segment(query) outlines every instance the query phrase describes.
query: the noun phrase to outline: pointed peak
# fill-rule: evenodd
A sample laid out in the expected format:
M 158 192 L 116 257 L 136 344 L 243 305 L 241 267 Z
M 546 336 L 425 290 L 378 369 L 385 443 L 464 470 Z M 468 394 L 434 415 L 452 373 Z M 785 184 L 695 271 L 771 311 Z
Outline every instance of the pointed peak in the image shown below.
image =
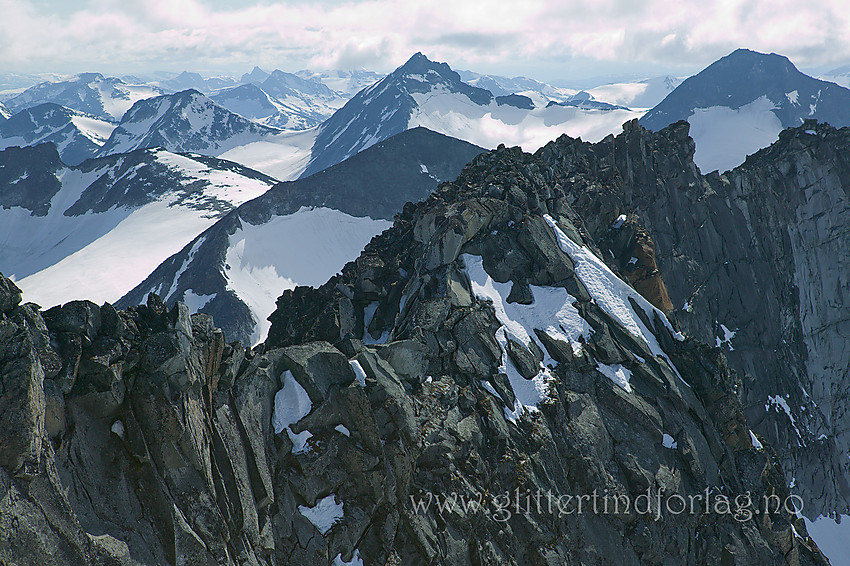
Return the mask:
M 443 74 L 446 72 L 454 73 L 448 64 L 439 62 L 432 61 L 420 52 L 418 52 L 410 57 L 402 66 L 397 69 L 397 72 L 401 71 L 403 73 L 421 73 L 430 70 L 435 70 Z

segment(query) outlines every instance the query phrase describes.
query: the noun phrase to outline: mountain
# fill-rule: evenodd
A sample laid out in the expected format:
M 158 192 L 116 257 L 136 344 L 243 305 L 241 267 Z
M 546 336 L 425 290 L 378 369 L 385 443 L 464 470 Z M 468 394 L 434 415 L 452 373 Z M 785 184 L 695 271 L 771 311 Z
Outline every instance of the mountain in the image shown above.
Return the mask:
M 159 81 L 159 86 L 166 92 L 174 93 L 191 89 L 206 93 L 211 93 L 226 88 L 232 87 L 237 84 L 235 80 L 229 77 L 216 77 L 204 78 L 198 73 L 185 71 L 175 77 L 168 79 Z
M 842 66 L 832 69 L 816 77 L 822 80 L 835 83 L 846 88 L 850 88 L 850 65 L 842 65 Z
M 27 300 L 49 306 L 82 297 L 98 301 L 115 301 L 141 281 L 160 263 L 236 206 L 265 192 L 275 180 L 237 164 L 198 156 L 178 155 L 161 150 L 137 150 L 130 153 L 88 160 L 78 166 L 67 166 L 61 161 L 54 143 L 22 148 L 10 148 L 0 152 L 0 271 L 16 279 Z
M 514 94 L 521 94 L 533 98 L 537 106 L 546 106 L 550 100 L 563 101 L 575 95 L 576 90 L 557 87 L 532 79 L 520 76 L 511 78 L 495 75 L 480 74 L 470 71 L 459 70 L 458 73 L 461 79 L 466 83 L 489 91 L 498 97 Z
M 302 175 L 307 176 L 336 163 L 392 135 L 413 127 L 420 126 L 485 147 L 494 147 L 501 143 L 522 145 L 535 150 L 545 142 L 565 132 L 597 140 L 619 128 L 623 122 L 640 115 L 627 110 L 603 111 L 595 109 L 553 107 L 528 109 L 509 104 L 499 104 L 490 91 L 467 85 L 446 63 L 434 63 L 418 52 L 407 62 L 379 82 L 355 95 L 347 104 L 320 126 L 311 154 L 310 162 Z
M 623 106 L 614 105 L 606 102 L 595 100 L 593 95 L 585 91 L 581 91 L 563 101 L 550 101 L 547 106 L 552 106 L 573 107 L 592 110 L 630 110 Z
M 219 155 L 235 147 L 278 133 L 279 130 L 263 126 L 227 110 L 196 90 L 188 90 L 170 95 L 165 95 L 139 101 L 128 110 L 100 151 L 100 155 L 124 153 L 143 148 L 162 147 L 175 152 L 192 152 L 213 156 Z
M 75 165 L 93 156 L 99 151 L 114 129 L 114 124 L 53 103 L 45 103 L 21 111 L 0 123 L 0 150 L 12 146 L 23 146 L 36 145 L 51 141 L 57 145 L 60 156 L 65 163 Z
M 547 176 L 558 179 L 584 169 L 592 180 L 595 171 L 610 171 L 611 188 L 578 185 L 570 200 L 583 216 L 606 211 L 597 221 L 583 225 L 602 249 L 612 250 L 613 262 L 632 276 L 636 286 L 654 272 L 662 277 L 683 332 L 719 347 L 742 380 L 741 396 L 745 413 L 754 430 L 774 446 L 786 471 L 785 480 L 801 500 L 805 517 L 819 524 L 818 537 L 841 528 L 831 518 L 850 517 L 850 437 L 846 432 L 849 392 L 846 370 L 850 363 L 845 345 L 850 317 L 848 247 L 850 164 L 846 157 L 850 131 L 810 121 L 782 132 L 774 144 L 747 158 L 744 164 L 724 174 L 701 175 L 693 162 L 694 146 L 688 136 L 688 123 L 679 122 L 654 135 L 632 124 L 609 144 L 590 145 L 563 138 L 538 153 Z M 657 272 L 652 268 L 634 269 L 650 256 L 657 264 Z M 618 214 L 626 218 L 619 230 L 610 229 Z M 649 236 L 654 242 L 654 250 L 644 243 Z
M 240 84 L 256 83 L 260 83 L 268 77 L 269 73 L 263 70 L 257 66 L 255 66 L 250 73 L 243 74 L 240 80 Z
M 662 101 L 641 118 L 641 124 L 649 129 L 658 130 L 679 120 L 691 122 L 691 134 L 697 145 L 696 161 L 702 170 L 729 169 L 741 163 L 746 156 L 773 143 L 783 128 L 800 126 L 805 119 L 814 119 L 840 127 L 850 125 L 850 90 L 803 74 L 784 56 L 739 49 L 715 62 L 696 75 L 685 80 Z
M 263 340 L 268 330 L 267 316 L 274 310 L 274 301 L 282 290 L 299 285 L 320 285 L 355 257 L 371 238 L 389 226 L 389 221 L 408 202 L 424 199 L 442 182 L 456 177 L 464 165 L 484 149 L 420 128 L 416 128 L 397 135 L 313 176 L 276 185 L 261 196 L 240 206 L 160 265 L 153 273 L 117 303 L 121 307 L 138 305 L 145 301 L 150 292 L 158 293 L 169 306 L 181 301 L 212 315 L 216 325 L 224 329 L 228 336 L 252 344 Z
M 367 88 L 385 77 L 385 75 L 377 72 L 362 70 L 333 70 L 316 72 L 308 70 L 304 70 L 294 73 L 303 79 L 315 79 L 320 81 L 333 91 L 347 98 L 350 98 L 365 88 Z
M 358 258 L 320 288 L 295 287 L 279 297 L 268 340 L 253 350 L 228 341 L 211 319 L 180 304 L 168 309 L 157 295 L 127 310 L 81 301 L 43 311 L 23 302 L 15 283 L 0 277 L 0 335 L 8 337 L 0 351 L 0 480 L 10 494 L 2 532 L 16 531 L 15 545 L 0 545 L 0 560 L 29 563 L 388 564 L 662 564 L 828 564 L 797 515 L 772 444 L 752 430 L 739 396 L 746 385 L 727 365 L 723 351 L 676 332 L 674 322 L 625 281 L 638 270 L 648 271 L 653 242 L 614 209 L 584 210 L 618 194 L 620 171 L 687 193 L 679 184 L 682 125 L 653 134 L 632 123 L 622 135 L 594 145 L 563 138 L 534 155 L 506 147 L 476 157 L 454 182 L 444 184 L 425 201 L 405 206 L 391 228 L 370 242 Z M 608 227 L 618 254 L 635 250 L 640 267 L 627 271 L 606 265 L 591 228 Z M 613 158 L 605 168 L 592 158 Z M 661 289 L 658 274 L 645 273 Z M 691 162 L 684 173 L 699 175 Z
M 268 126 L 282 129 L 297 122 L 287 113 L 287 109 L 283 104 L 254 84 L 245 84 L 225 90 L 210 97 L 215 103 L 239 115 Z
M 98 73 L 83 73 L 69 80 L 56 82 L 45 82 L 27 89 L 21 93 L 4 101 L 9 110 L 15 112 L 47 102 L 51 102 L 108 121 L 118 121 L 131 106 L 138 101 L 162 94 L 159 88 L 147 85 L 130 85 L 117 78 L 104 76 Z
M 222 91 L 212 97 L 215 102 L 236 113 L 269 126 L 293 130 L 302 130 L 314 127 L 322 123 L 344 104 L 345 100 L 316 79 L 306 80 L 296 75 L 276 70 L 265 78 L 261 83 L 250 83 Z

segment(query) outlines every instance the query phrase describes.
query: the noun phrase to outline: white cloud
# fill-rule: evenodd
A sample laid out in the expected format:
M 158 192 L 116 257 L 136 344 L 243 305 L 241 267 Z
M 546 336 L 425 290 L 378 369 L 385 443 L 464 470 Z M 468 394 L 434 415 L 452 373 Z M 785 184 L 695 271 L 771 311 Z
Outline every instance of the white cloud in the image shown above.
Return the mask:
M 373 0 L 349 2 L 268 2 L 248 6 L 234 2 L 190 0 L 91 0 L 73 11 L 63 4 L 34 0 L 0 0 L 0 59 L 8 69 L 35 72 L 64 68 L 100 70 L 121 66 L 182 69 L 244 68 L 254 64 L 275 68 L 362 66 L 390 70 L 417 50 L 461 68 L 504 66 L 521 69 L 524 64 L 585 61 L 703 66 L 739 47 L 785 54 L 801 66 L 838 64 L 850 61 L 850 18 L 840 1 L 805 2 L 749 0 L 689 1 L 670 4 L 666 1 L 601 0 L 591 3 L 575 0 L 547 2 L 537 1 L 478 0 L 422 2 L 418 0 Z

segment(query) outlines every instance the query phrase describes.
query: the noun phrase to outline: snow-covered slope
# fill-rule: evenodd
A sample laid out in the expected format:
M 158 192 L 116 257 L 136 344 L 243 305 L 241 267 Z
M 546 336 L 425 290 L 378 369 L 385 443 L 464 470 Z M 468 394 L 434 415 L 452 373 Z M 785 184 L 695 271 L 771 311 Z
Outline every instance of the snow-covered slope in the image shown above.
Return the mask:
M 222 91 L 212 97 L 215 102 L 240 115 L 257 121 L 268 126 L 292 130 L 303 130 L 317 126 L 327 119 L 349 99 L 339 95 L 314 78 L 307 80 L 296 75 L 276 70 L 264 79 L 261 83 L 253 82 Z
M 295 73 L 298 76 L 305 79 L 316 79 L 320 81 L 333 91 L 347 98 L 350 98 L 362 90 L 372 85 L 386 76 L 377 72 L 362 70 L 335 70 L 321 71 L 317 72 L 308 70 L 303 70 Z
M 843 65 L 837 68 L 832 69 L 816 77 L 822 80 L 835 83 L 846 88 L 850 88 L 850 65 Z
M 488 90 L 496 96 L 504 96 L 512 94 L 521 94 L 532 98 L 538 106 L 546 106 L 550 100 L 564 101 L 575 95 L 577 91 L 573 89 L 553 86 L 536 80 L 520 76 L 511 78 L 495 75 L 484 75 L 469 71 L 462 70 L 457 72 L 461 79 L 468 84 Z
M 290 121 L 290 117 L 286 113 L 286 107 L 255 84 L 251 83 L 242 85 L 224 90 L 212 96 L 212 100 L 221 106 L 239 115 L 268 126 L 279 128 L 285 128 Z
M 236 86 L 237 82 L 232 77 L 220 76 L 205 78 L 198 73 L 185 71 L 175 77 L 157 82 L 158 86 L 163 90 L 170 93 L 174 93 L 186 90 L 193 89 L 206 93 L 211 93 L 219 90 Z
M 66 81 L 41 83 L 28 89 L 4 102 L 9 109 L 15 112 L 46 102 L 52 102 L 108 121 L 118 121 L 137 101 L 162 94 L 158 87 L 147 85 L 132 85 L 113 77 L 105 77 L 98 73 L 84 73 Z
M 649 129 L 658 130 L 676 121 L 686 120 L 696 127 L 690 132 L 696 143 L 695 163 L 705 172 L 717 169 L 725 170 L 743 163 L 746 156 L 776 141 L 780 129 L 799 126 L 807 119 L 814 119 L 839 127 L 850 125 L 850 90 L 803 74 L 785 57 L 775 54 L 766 54 L 740 49 L 715 62 L 696 75 L 685 80 L 660 103 L 645 114 L 639 122 Z
M 162 150 L 139 150 L 131 153 L 90 160 L 77 167 L 66 166 L 60 162 L 54 146 L 47 144 L 30 148 L 5 150 L 0 156 L 0 271 L 16 279 L 26 299 L 47 306 L 78 298 L 90 299 L 96 302 L 115 301 L 137 284 L 164 259 L 178 250 L 234 207 L 264 192 L 277 181 L 236 164 L 216 159 L 176 155 Z M 32 195 L 32 187 L 41 190 L 37 197 Z
M 279 130 L 263 126 L 227 110 L 196 90 L 188 90 L 182 92 L 139 101 L 126 113 L 101 150 L 100 155 L 123 153 L 142 148 L 162 147 L 174 152 L 193 152 L 205 155 L 216 156 L 236 147 L 259 140 L 279 132 Z
M 241 206 L 164 262 L 143 282 L 120 301 L 119 305 L 128 306 L 143 303 L 150 292 L 157 292 L 169 304 L 182 301 L 213 316 L 216 324 L 224 329 L 228 338 L 254 343 L 264 338 L 268 328 L 266 317 L 275 309 L 275 300 L 283 290 L 299 285 L 320 285 L 356 256 L 370 239 L 390 225 L 390 220 L 407 202 L 424 199 L 443 181 L 454 179 L 465 164 L 483 150 L 468 143 L 417 127 L 397 135 L 313 176 L 277 185 L 260 197 Z
M 0 104 L 0 122 L 4 121 L 12 115 L 12 113 L 6 106 L 1 103 Z
M 303 175 L 308 175 L 334 164 L 392 135 L 419 125 L 485 147 L 495 147 L 501 143 L 523 146 L 525 150 L 533 150 L 564 133 L 595 141 L 612 132 L 617 132 L 625 121 L 638 117 L 642 114 L 624 109 L 608 110 L 565 107 L 522 108 L 496 100 L 490 91 L 467 85 L 446 63 L 434 63 L 418 52 L 409 61 L 379 82 L 359 93 L 320 127 L 312 152 L 311 161 Z
M 0 122 L 0 150 L 12 146 L 24 146 L 35 145 L 46 142 L 52 142 L 57 145 L 60 156 L 65 163 L 75 165 L 96 154 L 108 138 L 115 127 L 113 123 L 52 103 L 45 103 L 21 111 L 4 121 Z
M 287 131 L 261 137 L 256 141 L 250 141 L 220 154 L 219 157 L 242 164 L 283 181 L 293 180 L 302 175 L 310 160 L 312 148 L 318 133 L 317 128 L 307 130 L 297 131 Z

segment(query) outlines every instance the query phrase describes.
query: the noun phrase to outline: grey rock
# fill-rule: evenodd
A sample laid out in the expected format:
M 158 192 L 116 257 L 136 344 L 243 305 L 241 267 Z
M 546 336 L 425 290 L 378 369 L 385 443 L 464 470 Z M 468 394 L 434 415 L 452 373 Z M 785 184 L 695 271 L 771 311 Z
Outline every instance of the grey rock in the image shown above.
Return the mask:
M 296 346 L 290 346 L 282 350 L 283 359 L 296 378 L 314 402 L 320 402 L 327 398 L 332 387 L 337 386 L 345 386 L 355 380 L 355 375 L 346 357 L 338 350 L 326 342 L 315 342 Z

